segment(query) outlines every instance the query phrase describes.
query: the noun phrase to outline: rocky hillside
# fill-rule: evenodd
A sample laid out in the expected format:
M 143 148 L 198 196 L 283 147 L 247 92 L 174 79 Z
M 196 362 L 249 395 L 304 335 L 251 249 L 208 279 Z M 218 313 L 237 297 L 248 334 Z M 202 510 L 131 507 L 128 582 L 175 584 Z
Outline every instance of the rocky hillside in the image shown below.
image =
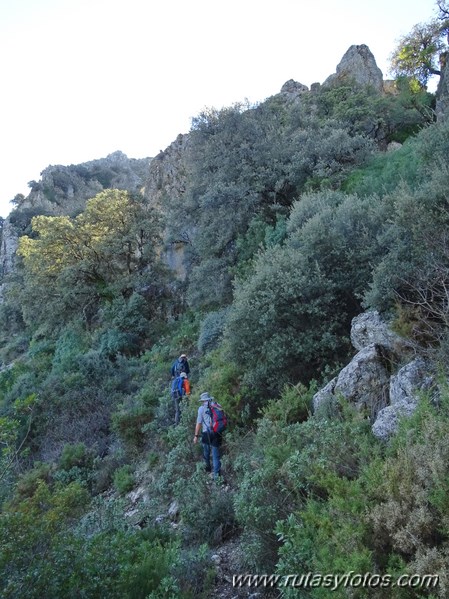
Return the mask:
M 192 122 L 192 128 L 152 159 L 131 160 L 119 152 L 85 164 L 48 167 L 4 223 L 1 252 L 3 292 L 0 315 L 0 596 L 21 599 L 97 597 L 139 599 L 271 596 L 249 587 L 233 588 L 232 577 L 244 572 L 276 574 L 272 596 L 296 597 L 299 589 L 280 585 L 297 572 L 346 574 L 354 584 L 334 589 L 335 599 L 444 599 L 448 596 L 449 516 L 449 417 L 448 216 L 449 124 L 445 118 L 443 78 L 438 98 L 408 81 L 385 82 L 368 47 L 360 44 L 349 48 L 331 76 L 310 88 L 291 79 L 257 107 L 241 103 L 220 109 L 205 109 Z M 222 439 L 205 430 L 200 443 L 196 426 L 200 396 L 206 392 L 218 400 L 228 415 L 228 430 Z M 187 354 L 191 394 L 182 396 L 180 419 L 171 375 L 176 357 Z M 399 587 L 378 582 L 435 573 L 437 588 Z M 214 477 L 200 445 L 221 444 L 221 465 L 214 456 Z M 329 596 L 326 586 L 304 588 L 304 596 L 317 599 Z M 368 590 L 356 582 L 365 573 L 374 573 L 377 584 Z

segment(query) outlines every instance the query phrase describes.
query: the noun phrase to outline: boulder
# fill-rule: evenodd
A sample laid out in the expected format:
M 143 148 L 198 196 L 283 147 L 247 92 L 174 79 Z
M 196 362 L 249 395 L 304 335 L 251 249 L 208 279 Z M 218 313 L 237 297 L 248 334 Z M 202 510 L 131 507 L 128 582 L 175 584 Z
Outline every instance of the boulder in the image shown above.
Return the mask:
M 416 409 L 418 403 L 420 391 L 421 392 L 431 389 L 434 383 L 433 377 L 429 374 L 430 368 L 428 364 L 421 358 L 417 358 L 412 361 L 401 368 L 396 374 L 391 376 L 389 393 L 390 401 L 390 405 L 380 410 L 372 427 L 372 431 L 375 436 L 380 439 L 385 440 L 389 439 L 393 434 L 397 432 L 399 424 L 401 418 L 411 416 Z
M 297 82 L 292 79 L 290 79 L 283 85 L 281 89 L 281 93 L 286 99 L 291 100 L 295 100 L 305 93 L 308 93 L 309 91 L 308 87 L 301 83 Z
M 357 316 L 352 320 L 350 336 L 352 345 L 356 350 L 360 350 L 369 345 L 374 344 L 380 345 L 391 351 L 395 351 L 399 346 L 403 346 L 405 342 L 400 336 L 391 331 L 388 324 L 380 315 L 378 311 L 368 311 Z
M 405 404 L 399 404 L 387 406 L 381 410 L 380 410 L 372 427 L 373 434 L 379 439 L 386 441 L 394 434 L 397 432 L 400 420 L 403 417 L 411 416 L 415 408 L 409 404 L 403 403 Z
M 378 410 L 388 404 L 388 393 L 389 373 L 386 367 L 385 353 L 382 347 L 376 344 L 371 344 L 358 352 L 347 366 L 342 370 L 338 376 L 334 391 L 336 395 L 340 394 L 348 401 L 353 404 L 359 409 L 367 408 L 371 414 L 377 414 Z
M 386 364 L 385 349 L 378 345 L 371 344 L 358 352 L 351 361 L 340 373 L 336 379 L 334 379 L 313 397 L 313 406 L 315 411 L 323 405 L 337 400 L 340 395 L 359 409 L 368 409 L 371 415 L 377 415 L 377 412 L 388 404 L 388 396 L 389 374 Z
M 316 393 L 313 397 L 313 408 L 314 412 L 325 406 L 331 405 L 335 403 L 335 386 L 337 382 L 337 377 L 335 377 L 322 389 Z
M 429 374 L 430 370 L 430 366 L 421 358 L 417 358 L 412 361 L 401 368 L 396 375 L 391 375 L 390 386 L 390 403 L 393 405 L 407 403 L 416 405 L 418 398 L 419 391 L 429 390 L 433 384 L 433 377 Z
M 418 404 L 420 392 L 431 389 L 435 383 L 431 373 L 431 367 L 424 358 L 416 357 L 410 358 L 410 348 L 407 342 L 389 328 L 388 324 L 377 311 L 369 311 L 359 315 L 353 319 L 350 333 L 352 344 L 359 351 L 345 368 L 313 397 L 313 409 L 315 413 L 323 408 L 335 410 L 338 403 L 338 397 L 342 397 L 360 410 L 366 411 L 373 423 L 372 428 L 373 434 L 380 439 L 386 440 L 396 432 L 401 418 L 412 415 Z M 409 361 L 396 372 L 390 373 L 394 363 Z

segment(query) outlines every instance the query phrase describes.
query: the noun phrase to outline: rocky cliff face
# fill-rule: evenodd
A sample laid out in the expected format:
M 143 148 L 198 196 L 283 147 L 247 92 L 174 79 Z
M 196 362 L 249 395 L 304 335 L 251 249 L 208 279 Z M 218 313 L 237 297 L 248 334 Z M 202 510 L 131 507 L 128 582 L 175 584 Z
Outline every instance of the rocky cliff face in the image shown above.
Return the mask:
M 168 203 L 177 203 L 182 202 L 186 186 L 188 165 L 187 160 L 189 149 L 189 135 L 179 135 L 173 143 L 153 159 L 150 165 L 144 188 L 144 195 L 149 204 L 164 212 Z M 184 257 L 185 253 L 185 239 L 170 239 L 167 234 L 164 241 L 164 249 L 166 261 L 170 269 L 174 271 L 178 279 L 184 280 L 187 275 Z
M 165 150 L 160 152 L 151 162 L 146 178 L 143 193 L 148 202 L 155 207 L 162 208 L 166 202 L 166 198 L 180 202 L 186 187 L 186 175 L 187 165 L 186 158 L 189 147 L 189 136 L 180 134 Z
M 73 215 L 84 209 L 86 201 L 104 189 L 110 188 L 125 189 L 129 191 L 137 191 L 142 188 L 148 169 L 150 159 L 130 159 L 121 152 L 117 151 L 104 158 L 76 165 L 65 166 L 57 165 L 47 167 L 41 174 L 41 180 L 30 182 L 31 190 L 29 195 L 18 203 L 17 208 L 22 211 L 33 210 L 37 213 L 42 213 L 54 215 Z

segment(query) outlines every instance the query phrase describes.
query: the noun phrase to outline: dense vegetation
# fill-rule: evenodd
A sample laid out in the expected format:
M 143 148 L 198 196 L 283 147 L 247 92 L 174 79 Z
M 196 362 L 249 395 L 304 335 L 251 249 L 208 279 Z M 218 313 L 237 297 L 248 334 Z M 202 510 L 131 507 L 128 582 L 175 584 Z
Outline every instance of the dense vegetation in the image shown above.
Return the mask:
M 311 412 L 311 395 L 352 356 L 349 337 L 351 319 L 366 308 L 375 308 L 395 319 L 397 329 L 432 359 L 446 379 L 449 355 L 448 313 L 449 123 L 433 123 L 432 94 L 401 79 L 398 95 L 386 96 L 352 85 L 322 89 L 293 103 L 278 95 L 259 105 L 205 111 L 194 120 L 190 134 L 183 201 L 166 196 L 162 214 L 138 194 L 109 188 L 92 197 L 80 213 L 70 216 L 31 215 L 17 208 L 10 221 L 22 223 L 15 270 L 8 278 L 1 310 L 0 370 L 0 594 L 6 598 L 183 598 L 212 596 L 215 573 L 210 551 L 229 539 L 239 540 L 241 571 L 279 574 L 369 572 L 387 575 L 439 573 L 441 580 L 437 589 L 365 588 L 337 589 L 332 597 L 446 597 L 449 591 L 449 449 L 449 390 L 443 390 L 437 405 L 426 396 L 390 444 L 382 444 L 372 436 L 370 417 L 341 402 L 338 410 Z M 191 441 L 199 391 L 207 390 L 224 405 L 232 421 L 223 456 L 224 484 L 213 485 L 203 470 L 199 453 Z M 175 428 L 168 389 L 171 361 L 183 350 L 191 360 L 193 394 Z M 179 282 L 166 266 L 160 248 L 163 234 L 186 240 L 187 279 Z M 284 596 L 329 597 L 326 587 L 303 590 L 282 589 Z M 402 147 L 386 153 L 388 142 L 401 140 Z M 166 514 L 176 503 L 177 525 Z M 129 491 L 146 498 L 133 504 Z

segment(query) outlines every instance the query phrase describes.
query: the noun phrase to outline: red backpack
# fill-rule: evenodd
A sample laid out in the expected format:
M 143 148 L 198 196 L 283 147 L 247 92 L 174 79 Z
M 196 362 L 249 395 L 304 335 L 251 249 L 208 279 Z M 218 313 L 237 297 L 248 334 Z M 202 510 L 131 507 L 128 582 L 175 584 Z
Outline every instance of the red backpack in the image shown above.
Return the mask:
M 208 401 L 207 413 L 211 418 L 212 428 L 213 433 L 222 433 L 226 430 L 227 424 L 227 417 L 222 407 L 218 403 Z

